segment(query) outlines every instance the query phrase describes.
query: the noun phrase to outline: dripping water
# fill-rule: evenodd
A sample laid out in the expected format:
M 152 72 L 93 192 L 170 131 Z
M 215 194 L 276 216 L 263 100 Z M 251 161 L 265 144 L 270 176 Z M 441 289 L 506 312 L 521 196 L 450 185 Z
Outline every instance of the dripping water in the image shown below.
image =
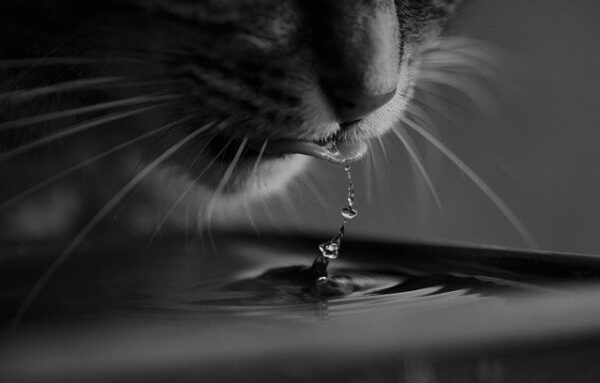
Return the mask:
M 289 301 L 321 301 L 325 299 L 348 296 L 354 293 L 361 292 L 374 291 L 385 286 L 393 286 L 404 278 L 395 275 L 391 278 L 382 276 L 375 278 L 371 278 L 356 272 L 328 274 L 328 267 L 330 262 L 338 258 L 344 237 L 346 224 L 358 215 L 355 203 L 356 194 L 350 165 L 346 162 L 343 164 L 347 179 L 346 206 L 340 210 L 342 222 L 337 233 L 330 240 L 323 242 L 318 245 L 319 252 L 311 266 L 292 266 L 268 270 L 256 278 L 246 279 L 230 285 L 226 289 L 237 291 L 267 292 L 265 296 L 259 295 L 258 301 L 262 303 L 272 302 L 273 295 L 278 302 L 282 296 Z M 332 152 L 337 152 L 337 148 L 333 147 Z
M 328 279 L 327 269 L 329 262 L 338 258 L 342 242 L 345 232 L 345 225 L 359 214 L 358 213 L 354 206 L 355 198 L 355 190 L 352 178 L 351 168 L 349 164 L 345 164 L 344 167 L 347 179 L 347 203 L 348 205 L 341 210 L 342 222 L 337 234 L 330 240 L 322 243 L 318 246 L 320 253 L 315 259 L 311 268 L 317 277 L 317 282 L 326 282 Z
M 255 240 L 246 241 L 243 237 L 224 240 L 226 256 L 211 257 L 203 250 L 188 249 L 185 244 L 168 242 L 162 248 L 155 244 L 153 258 L 146 247 L 144 268 L 135 262 L 126 263 L 134 257 L 120 256 L 106 261 L 107 254 L 80 257 L 82 263 L 89 262 L 90 288 L 84 291 L 79 287 L 72 292 L 72 280 L 79 281 L 85 267 L 72 261 L 71 268 L 76 271 L 71 277 L 66 271 L 54 283 L 64 281 L 64 291 L 57 289 L 56 299 L 46 294 L 46 305 L 38 305 L 37 312 L 29 314 L 51 319 L 56 307 L 74 307 L 73 316 L 86 315 L 92 302 L 99 305 L 97 311 L 146 313 L 159 316 L 166 315 L 170 318 L 193 316 L 207 319 L 230 315 L 249 316 L 310 316 L 313 308 L 317 308 L 319 317 L 323 312 L 347 315 L 369 308 L 386 306 L 397 307 L 417 301 L 443 303 L 454 299 L 466 303 L 479 297 L 513 291 L 516 287 L 508 282 L 492 281 L 476 276 L 445 273 L 427 266 L 406 268 L 393 257 L 393 247 L 383 263 L 373 264 L 363 251 L 348 247 L 343 264 L 329 265 L 339 257 L 347 223 L 359 215 L 355 205 L 356 192 L 350 164 L 343 163 L 347 185 L 345 206 L 341 210 L 341 224 L 336 234 L 330 239 L 318 245 L 318 254 L 311 264 L 273 267 L 287 251 L 302 249 L 303 258 L 314 256 L 314 239 L 310 238 L 303 244 L 299 240 L 280 246 L 273 242 L 268 246 L 257 245 Z M 115 278 L 125 281 L 136 280 L 152 281 L 151 286 L 114 288 Z M 123 247 L 125 254 L 136 254 L 138 250 Z M 63 309 L 56 311 L 57 317 L 63 318 L 65 313 Z M 18 294 L 14 294 L 16 305 L 20 302 Z M 5 307 L 11 307 L 11 302 L 3 302 Z M 261 256 L 248 258 L 248 253 Z M 111 287 L 98 289 L 98 284 Z M 33 271 L 30 280 L 39 274 Z M 269 243 L 267 239 L 261 238 L 261 243 Z M 163 257 L 165 253 L 179 255 Z M 203 256 L 198 257 L 197 251 L 203 252 Z M 168 281 L 177 281 L 175 287 Z M 248 272 L 250 266 L 254 271 Z

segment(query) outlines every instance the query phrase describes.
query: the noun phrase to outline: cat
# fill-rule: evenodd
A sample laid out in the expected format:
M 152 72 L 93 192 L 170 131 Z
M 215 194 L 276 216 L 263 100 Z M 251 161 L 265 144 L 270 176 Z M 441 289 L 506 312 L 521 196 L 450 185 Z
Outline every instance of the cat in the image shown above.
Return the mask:
M 148 234 L 164 226 L 181 227 L 192 222 L 199 229 L 214 215 L 236 209 L 240 202 L 279 192 L 287 182 L 300 174 L 312 156 L 337 163 L 356 161 L 366 153 L 365 141 L 388 132 L 412 100 L 423 50 L 437 41 L 444 27 L 459 8 L 461 0 L 60 0 L 3 0 L 0 11 L 0 238 L 29 239 L 68 237 L 83 227 L 99 226 L 110 212 L 119 215 L 109 223 Z

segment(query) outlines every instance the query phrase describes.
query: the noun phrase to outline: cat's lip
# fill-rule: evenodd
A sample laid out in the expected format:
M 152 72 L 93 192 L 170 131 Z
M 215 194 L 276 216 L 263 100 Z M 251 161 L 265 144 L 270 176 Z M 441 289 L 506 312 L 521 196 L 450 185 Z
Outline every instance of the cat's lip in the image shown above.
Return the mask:
M 322 144 L 311 141 L 295 139 L 279 139 L 275 141 L 269 142 L 265 149 L 264 153 L 268 155 L 302 154 L 325 160 L 332 163 L 339 164 L 344 164 L 356 162 L 363 158 L 367 151 L 367 146 L 365 142 L 359 141 L 349 141 L 345 140 L 337 142 L 330 142 Z

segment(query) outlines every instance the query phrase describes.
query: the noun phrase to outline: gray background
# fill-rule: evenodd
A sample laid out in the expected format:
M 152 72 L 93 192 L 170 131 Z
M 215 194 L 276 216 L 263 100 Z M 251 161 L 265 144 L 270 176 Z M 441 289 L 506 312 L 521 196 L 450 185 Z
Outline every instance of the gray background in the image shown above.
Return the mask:
M 432 114 L 436 135 L 482 177 L 508 204 L 532 233 L 541 249 L 579 252 L 600 253 L 600 173 L 597 168 L 600 158 L 600 109 L 597 104 L 600 98 L 600 3 L 596 0 L 477 0 L 470 3 L 455 22 L 449 34 L 471 37 L 498 47 L 497 71 L 490 71 L 488 78 L 478 80 L 497 96 L 495 111 L 482 112 L 472 103 L 449 89 L 439 88 L 440 95 L 451 98 L 454 104 L 439 102 L 434 106 L 444 114 Z M 388 161 L 375 144 L 374 161 L 355 166 L 360 215 L 348 228 L 349 235 L 412 240 L 467 242 L 523 247 L 527 245 L 498 209 L 461 173 L 430 146 L 415 137 L 442 203 L 442 211 L 438 209 L 418 174 L 413 173 L 409 159 L 397 139 L 389 135 L 384 137 Z M 285 196 L 276 196 L 252 209 L 252 214 L 259 227 L 287 231 L 292 230 L 334 232 L 339 222 L 338 210 L 344 203 L 344 173 L 339 168 L 318 162 L 307 175 L 292 185 Z

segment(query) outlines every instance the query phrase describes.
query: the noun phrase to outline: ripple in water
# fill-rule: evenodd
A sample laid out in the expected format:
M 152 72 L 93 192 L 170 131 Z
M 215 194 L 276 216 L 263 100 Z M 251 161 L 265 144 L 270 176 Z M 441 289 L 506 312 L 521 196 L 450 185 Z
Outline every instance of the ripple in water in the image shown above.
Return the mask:
M 155 296 L 151 299 L 154 303 L 145 307 L 154 308 L 157 312 L 164 311 L 169 315 L 208 314 L 243 316 L 256 316 L 276 318 L 281 315 L 288 316 L 310 318 L 316 313 L 321 314 L 326 306 L 328 314 L 345 315 L 376 309 L 395 310 L 414 304 L 429 304 L 439 308 L 445 305 L 466 304 L 474 300 L 503 295 L 508 292 L 520 290 L 516 286 L 498 281 L 446 274 L 417 274 L 400 270 L 346 268 L 334 269 L 326 279 L 316 279 L 314 268 L 305 266 L 292 266 L 267 270 L 254 277 L 235 280 L 221 280 L 171 292 L 157 301 Z
M 74 258 L 54 281 L 55 287 L 46 292 L 32 317 L 49 318 L 112 316 L 117 315 L 115 319 L 131 315 L 147 318 L 158 314 L 161 319 L 220 319 L 233 316 L 260 316 L 266 318 L 281 315 L 312 318 L 326 307 L 328 313 L 348 314 L 372 309 L 385 310 L 397 310 L 412 304 L 431 303 L 437 307 L 446 304 L 461 304 L 492 295 L 500 296 L 516 287 L 507 281 L 444 273 L 434 273 L 403 268 L 401 258 L 375 266 L 368 262 L 372 255 L 355 253 L 350 259 L 338 260 L 346 224 L 359 214 L 354 205 L 355 193 L 350 167 L 346 165 L 347 185 L 347 205 L 341 210 L 342 224 L 338 232 L 331 240 L 321 243 L 314 263 L 309 266 L 311 243 L 302 240 L 288 241 L 282 246 L 263 240 L 246 243 L 242 238 L 229 243 L 219 255 L 180 243 L 173 243 L 154 249 L 143 262 L 135 262 L 137 250 L 122 249 L 123 254 L 111 256 L 112 251 L 98 249 L 99 253 Z M 0 309 L 0 314 L 10 318 L 12 307 L 19 307 L 23 296 L 17 292 L 5 296 L 6 314 Z M 28 291 L 28 280 L 35 281 L 40 272 L 32 269 L 14 280 L 24 285 L 22 291 Z M 282 253 L 291 252 L 302 254 L 302 259 L 285 257 Z M 328 269 L 329 263 L 335 260 L 335 267 Z M 288 264 L 297 266 L 274 267 Z
M 355 206 L 355 190 L 349 165 L 345 165 L 347 184 L 347 206 L 341 209 L 342 223 L 336 235 L 328 241 L 318 244 L 319 253 L 311 266 L 292 266 L 269 269 L 257 273 L 256 277 L 233 280 L 224 280 L 209 284 L 204 284 L 180 291 L 164 299 L 159 306 L 163 308 L 169 307 L 186 311 L 219 312 L 273 315 L 277 312 L 282 312 L 299 314 L 312 307 L 334 306 L 339 312 L 348 313 L 373 308 L 373 305 L 386 305 L 392 308 L 410 303 L 452 298 L 479 297 L 487 295 L 500 290 L 504 291 L 512 287 L 473 277 L 459 276 L 447 274 L 419 274 L 396 268 L 384 269 L 368 269 L 357 263 L 353 268 L 341 268 L 329 273 L 328 265 L 339 257 L 346 224 L 359 214 Z

